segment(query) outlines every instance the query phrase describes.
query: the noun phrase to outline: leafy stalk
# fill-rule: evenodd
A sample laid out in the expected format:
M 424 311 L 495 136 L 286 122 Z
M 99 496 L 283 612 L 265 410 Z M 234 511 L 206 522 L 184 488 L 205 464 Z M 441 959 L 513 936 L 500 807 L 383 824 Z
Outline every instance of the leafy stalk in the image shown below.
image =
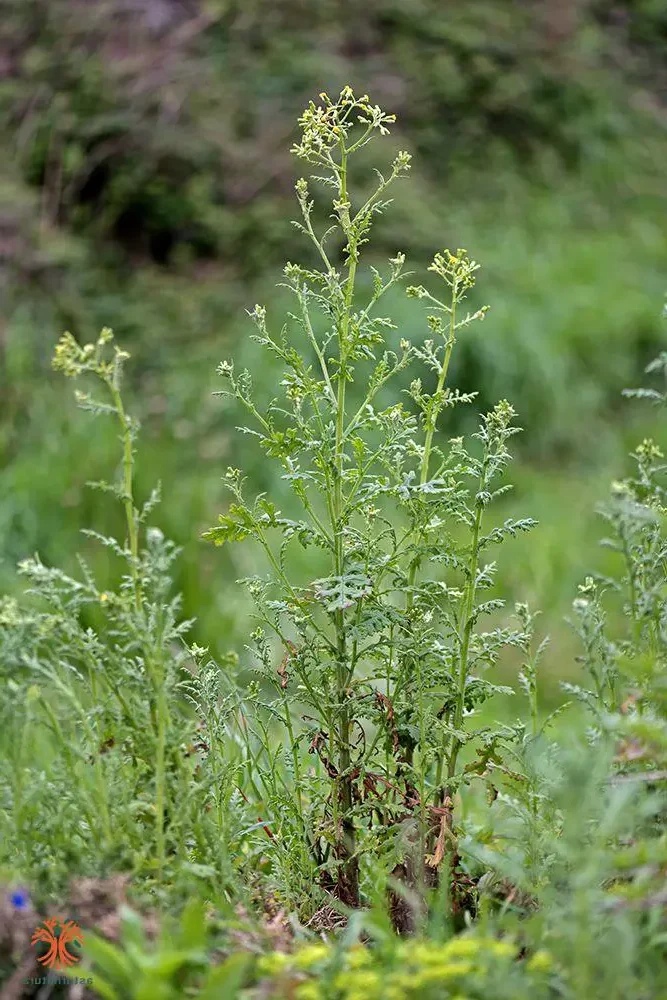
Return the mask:
M 478 265 L 462 250 L 437 253 L 430 270 L 450 288 L 446 303 L 421 286 L 408 289 L 409 296 L 426 301 L 431 338 L 414 346 L 402 336 L 394 349 L 392 319 L 378 314 L 378 303 L 404 276 L 404 254 L 390 259 L 388 275 L 370 267 L 371 290 L 361 307 L 363 251 L 376 216 L 387 209 L 386 189 L 409 169 L 410 156 L 400 151 L 369 193 L 357 196 L 350 161 L 378 134 L 385 134 L 394 118 L 346 87 L 335 101 L 323 94 L 301 116 L 302 137 L 292 152 L 319 171 L 310 180 L 333 191 L 332 225 L 320 234 L 308 180 L 300 177 L 295 188 L 302 219 L 295 224 L 313 247 L 315 264 L 287 263 L 283 274 L 298 306 L 279 336 L 270 333 L 263 305 L 252 310 L 257 342 L 284 365 L 280 397 L 262 408 L 253 398 L 251 375 L 225 360 L 217 370 L 230 384 L 225 392 L 251 419 L 245 430 L 280 465 L 292 494 L 284 513 L 266 495 L 247 500 L 242 473 L 231 468 L 225 481 L 234 499 L 205 537 L 219 545 L 252 537 L 266 556 L 270 575 L 246 580 L 261 625 L 253 634 L 253 650 L 278 697 L 254 703 L 264 719 L 280 719 L 289 739 L 293 786 L 281 774 L 265 720 L 246 733 L 250 758 L 266 771 L 267 806 L 275 815 L 298 816 L 321 886 L 354 907 L 362 901 L 359 861 L 369 837 L 393 838 L 405 815 L 419 817 L 421 868 L 431 810 L 444 821 L 442 771 L 459 781 L 458 758 L 466 709 L 490 697 L 498 688 L 472 673 L 479 663 L 493 664 L 513 632 L 475 633 L 478 588 L 491 585 L 491 572 L 479 571 L 480 550 L 531 523 L 509 521 L 491 537 L 482 536 L 482 511 L 494 496 L 489 483 L 505 464 L 512 409 L 504 402 L 483 419 L 479 437 L 484 455 L 478 459 L 456 438 L 444 449 L 437 437 L 444 411 L 475 397 L 447 386 L 456 335 L 485 314 L 485 308 L 460 318 L 460 304 L 473 284 Z M 435 373 L 435 390 L 427 392 L 418 378 L 409 385 L 408 402 L 384 403 L 385 391 L 417 360 Z M 298 584 L 291 563 L 291 545 L 300 544 L 329 575 Z M 464 578 L 462 590 L 448 589 L 438 562 Z M 316 768 L 301 766 L 299 746 L 307 744 Z M 277 669 L 267 634 L 273 635 L 283 647 Z M 460 543 L 450 526 L 464 523 L 470 540 Z M 298 711 L 307 728 L 307 742 L 299 731 Z M 287 335 L 292 330 L 301 335 L 301 349 Z
M 95 484 L 100 488 L 111 491 L 122 503 L 125 515 L 128 549 L 123 553 L 129 565 L 131 582 L 132 604 L 138 617 L 143 614 L 143 595 L 140 560 L 140 515 L 134 503 L 134 441 L 137 425 L 126 413 L 121 391 L 123 365 L 130 355 L 114 344 L 111 360 L 107 356 L 107 346 L 113 342 L 113 332 L 106 327 L 101 332 L 96 343 L 80 347 L 70 333 L 64 334 L 57 345 L 52 367 L 68 376 L 76 378 L 86 374 L 95 375 L 103 384 L 111 397 L 111 405 L 92 398 L 88 393 L 77 391 L 76 396 L 80 406 L 95 413 L 113 415 L 120 425 L 122 449 L 122 477 L 120 485 L 110 486 L 105 483 Z M 161 879 L 165 861 L 165 839 L 164 828 L 167 730 L 169 726 L 169 712 L 166 697 L 162 654 L 159 638 L 157 643 L 144 641 L 144 661 L 153 686 L 152 713 L 155 729 L 156 748 L 155 767 L 155 827 L 158 872 Z M 118 696 L 123 703 L 116 684 L 111 683 Z

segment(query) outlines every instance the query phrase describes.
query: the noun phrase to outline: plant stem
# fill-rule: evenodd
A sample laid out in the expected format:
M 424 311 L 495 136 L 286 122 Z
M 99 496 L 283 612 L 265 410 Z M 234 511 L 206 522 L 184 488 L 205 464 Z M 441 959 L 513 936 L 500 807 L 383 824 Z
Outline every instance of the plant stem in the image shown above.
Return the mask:
M 282 695 L 285 718 L 285 723 L 291 750 L 294 770 L 296 798 L 297 800 L 297 809 L 303 832 L 303 809 L 302 780 L 298 746 L 294 732 L 289 704 L 287 700 L 286 692 L 282 689 Z
M 139 527 L 137 513 L 134 503 L 133 488 L 134 460 L 131 422 L 125 411 L 118 381 L 115 376 L 108 382 L 122 431 L 123 455 L 123 499 L 128 533 L 135 611 L 142 612 L 143 598 L 139 567 Z M 162 881 L 165 859 L 165 837 L 164 824 L 165 802 L 165 776 L 166 735 L 169 722 L 169 715 L 165 692 L 165 681 L 161 653 L 158 647 L 158 668 L 154 663 L 150 669 L 154 690 L 156 709 L 155 827 L 158 880 Z M 145 653 L 147 668 L 153 659 L 153 651 L 147 649 Z
M 439 415 L 442 409 L 442 396 L 448 372 L 453 346 L 455 341 L 457 288 L 455 283 L 452 288 L 452 300 L 449 331 L 435 392 L 431 400 L 432 404 L 426 416 L 426 431 L 420 469 L 420 485 L 423 486 L 428 480 L 433 439 Z M 423 701 L 423 682 L 421 657 L 417 657 L 416 661 L 420 758 L 419 785 L 420 813 L 420 856 L 424 857 L 426 850 L 426 789 L 425 744 L 426 740 Z M 411 562 L 408 577 L 408 590 L 405 609 L 409 613 L 413 606 L 414 594 L 413 590 L 420 563 L 419 558 Z
M 70 742 L 65 737 L 59 722 L 53 710 L 46 697 L 43 697 L 41 703 L 53 729 L 55 735 L 61 747 L 64 760 L 71 775 L 76 774 L 75 761 L 70 746 Z M 93 815 L 89 807 L 87 795 L 85 794 L 80 796 L 80 808 L 88 824 L 89 831 L 99 850 L 103 851 L 103 843 L 100 838 L 98 818 Z M 105 824 L 105 833 L 109 837 L 109 827 Z M 103 817 L 106 811 L 103 806 Z
M 531 723 L 531 734 L 534 741 L 537 737 L 539 732 L 539 709 L 537 683 L 537 668 L 534 660 L 532 665 L 533 673 L 533 686 L 530 701 Z
M 157 709 L 157 722 L 158 726 L 157 737 L 156 772 L 156 841 L 158 872 L 158 879 L 162 881 L 165 857 L 164 807 L 165 799 L 165 756 L 167 717 L 167 708 L 164 690 L 163 678 L 158 678 Z
M 340 848 L 344 867 L 340 887 L 348 903 L 355 905 L 358 901 L 358 872 L 354 855 L 356 844 L 354 823 L 351 816 L 353 800 L 352 780 L 350 776 L 351 755 L 350 750 L 350 733 L 351 721 L 348 700 L 347 638 L 344 611 L 340 609 L 335 612 L 336 654 L 336 679 L 339 722 L 338 729 L 339 757 L 338 776 L 342 834 Z M 348 239 L 349 263 L 343 310 L 338 323 L 339 370 L 337 383 L 334 470 L 334 492 L 332 508 L 332 530 L 335 542 L 334 551 L 334 571 L 336 576 L 343 576 L 345 562 L 342 518 L 343 508 L 343 495 L 346 371 L 346 353 L 356 274 L 357 256 L 350 229 L 348 206 L 341 211 L 343 229 Z M 341 143 L 340 188 L 340 199 L 344 206 L 347 202 L 347 152 Z
M 135 609 L 140 612 L 142 606 L 142 598 L 141 583 L 139 575 L 139 536 L 137 518 L 133 497 L 133 446 L 131 424 L 125 412 L 120 390 L 114 381 L 109 381 L 109 387 L 122 431 L 123 455 L 123 501 L 126 519 L 131 560 L 131 569 L 133 584 Z
M 483 510 L 483 502 L 478 498 L 476 505 L 471 543 L 467 582 L 463 603 L 463 611 L 459 625 L 463 632 L 460 638 L 460 654 L 458 682 L 453 723 L 454 730 L 459 731 L 462 724 L 465 701 L 465 691 L 468 674 L 468 659 L 473 626 L 472 612 L 473 612 L 479 554 L 479 540 Z M 452 738 L 452 746 L 448 766 L 448 778 L 451 779 L 455 774 L 458 755 L 463 743 L 455 734 Z M 480 478 L 478 496 L 482 493 L 486 476 L 486 462 L 485 460 Z
M 442 402 L 440 398 L 444 388 L 447 376 L 452 352 L 455 341 L 457 290 L 456 283 L 452 290 L 452 304 L 450 314 L 450 323 L 449 332 L 435 393 L 433 409 L 429 414 L 421 465 L 420 480 L 422 486 L 428 479 L 433 438 L 438 418 L 442 409 Z

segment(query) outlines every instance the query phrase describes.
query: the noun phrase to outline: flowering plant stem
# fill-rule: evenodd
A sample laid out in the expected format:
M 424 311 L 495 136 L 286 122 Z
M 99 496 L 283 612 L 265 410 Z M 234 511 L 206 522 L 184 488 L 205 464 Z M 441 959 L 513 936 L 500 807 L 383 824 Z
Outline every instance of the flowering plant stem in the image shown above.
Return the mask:
M 484 316 L 485 308 L 460 318 L 460 307 L 479 267 L 463 250 L 438 252 L 430 269 L 450 290 L 446 303 L 421 286 L 407 288 L 409 296 L 426 301 L 431 337 L 415 347 L 403 337 L 395 345 L 391 318 L 375 314 L 378 302 L 404 279 L 404 254 L 391 258 L 387 277 L 370 267 L 372 291 L 361 305 L 369 282 L 358 281 L 360 260 L 375 218 L 387 209 L 386 189 L 409 170 L 410 156 L 401 151 L 365 198 L 351 193 L 350 159 L 393 122 L 393 117 L 346 87 L 336 101 L 321 94 L 322 105 L 310 104 L 300 120 L 302 137 L 292 151 L 319 171 L 311 179 L 333 191 L 332 225 L 320 236 L 314 223 L 314 203 L 305 177 L 295 184 L 302 219 L 295 224 L 311 243 L 318 266 L 287 263 L 284 276 L 298 306 L 289 318 L 305 338 L 303 354 L 286 336 L 270 334 L 264 306 L 253 308 L 257 342 L 283 363 L 282 396 L 262 410 L 253 398 L 251 374 L 223 361 L 218 371 L 231 383 L 227 392 L 253 419 L 247 430 L 282 467 L 301 518 L 284 515 L 266 494 L 248 502 L 239 469 L 226 471 L 233 502 L 205 536 L 218 545 L 253 537 L 266 555 L 271 574 L 246 580 L 260 623 L 252 637 L 256 654 L 278 697 L 264 702 L 257 690 L 247 711 L 281 719 L 289 742 L 293 787 L 276 773 L 276 753 L 262 725 L 259 746 L 247 748 L 252 761 L 266 760 L 269 794 L 265 810 L 289 817 L 275 842 L 307 845 L 320 885 L 351 907 L 362 902 L 360 859 L 383 843 L 390 853 L 401 828 L 415 829 L 406 842 L 419 843 L 417 864 L 408 847 L 393 870 L 410 869 L 413 888 L 438 868 L 444 857 L 443 837 L 452 797 L 467 779 L 458 764 L 460 750 L 468 741 L 482 757 L 497 751 L 485 731 L 465 730 L 465 715 L 500 689 L 480 675 L 516 637 L 510 630 L 476 631 L 477 618 L 502 606 L 500 601 L 477 607 L 477 589 L 492 586 L 493 565 L 479 573 L 481 547 L 530 526 L 531 521 L 511 522 L 484 539 L 481 514 L 493 497 L 491 480 L 505 465 L 513 411 L 505 401 L 483 417 L 479 433 L 481 458 L 456 439 L 445 449 L 436 437 L 444 411 L 475 398 L 446 385 L 458 332 Z M 435 384 L 430 392 L 417 378 L 403 394 L 410 402 L 381 403 L 381 394 L 416 361 L 422 361 Z M 298 541 L 329 573 L 304 586 L 292 572 L 289 547 Z M 275 671 L 269 633 L 283 645 L 281 666 Z M 305 768 L 299 758 L 304 737 L 317 766 Z M 460 541 L 450 527 L 462 524 L 468 539 Z M 302 866 L 300 848 L 292 864 Z
M 159 879 L 162 878 L 165 861 L 165 788 L 166 742 L 169 725 L 169 712 L 166 696 L 162 649 L 160 641 L 149 641 L 146 628 L 141 566 L 140 539 L 141 517 L 134 500 L 134 443 L 139 425 L 127 414 L 121 393 L 123 366 L 129 355 L 115 344 L 111 360 L 107 359 L 106 348 L 113 339 L 112 331 L 105 327 L 96 343 L 80 347 L 69 333 L 63 335 L 56 349 L 53 366 L 68 376 L 77 378 L 89 373 L 99 379 L 105 387 L 111 399 L 111 404 L 93 399 L 88 393 L 76 391 L 79 405 L 91 412 L 113 415 L 120 426 L 122 451 L 122 476 L 120 484 L 111 487 L 104 483 L 96 485 L 115 494 L 123 505 L 127 532 L 127 547 L 124 553 L 129 567 L 129 590 L 138 632 L 145 637 L 142 643 L 145 668 L 152 681 L 153 692 L 151 715 L 154 724 L 156 744 L 155 759 L 155 823 L 156 863 Z

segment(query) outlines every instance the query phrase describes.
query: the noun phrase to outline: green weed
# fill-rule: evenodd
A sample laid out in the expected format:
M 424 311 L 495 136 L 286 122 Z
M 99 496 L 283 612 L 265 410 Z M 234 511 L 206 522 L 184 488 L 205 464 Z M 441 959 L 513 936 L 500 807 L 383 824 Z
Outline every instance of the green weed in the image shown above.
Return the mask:
M 524 603 L 505 607 L 494 546 L 535 526 L 532 519 L 506 514 L 508 446 L 517 429 L 506 400 L 487 410 L 471 439 L 442 433 L 456 406 L 475 404 L 475 394 L 452 387 L 454 349 L 485 316 L 484 307 L 464 308 L 480 268 L 463 249 L 436 253 L 427 284 L 408 285 L 407 298 L 426 307 L 427 339 L 410 342 L 380 310 L 407 278 L 403 253 L 361 277 L 373 224 L 390 207 L 386 191 L 409 170 L 409 155 L 400 151 L 372 190 L 357 191 L 353 157 L 392 125 L 394 118 L 345 87 L 339 98 L 308 106 L 294 153 L 317 170 L 314 181 L 298 180 L 299 230 L 316 251 L 317 263 L 287 264 L 284 277 L 293 305 L 287 325 L 274 335 L 267 310 L 254 307 L 255 344 L 283 368 L 271 398 L 253 389 L 251 372 L 224 361 L 225 394 L 248 415 L 246 446 L 281 469 L 278 490 L 252 497 L 238 468 L 224 476 L 232 502 L 205 536 L 216 544 L 255 541 L 263 567 L 243 580 L 255 607 L 255 626 L 242 657 L 217 657 L 188 638 L 191 627 L 172 592 L 172 567 L 179 552 L 151 522 L 161 494 L 156 488 L 140 503 L 136 472 L 138 424 L 127 412 L 122 383 L 127 356 L 105 328 L 96 342 L 82 347 L 67 333 L 57 346 L 53 367 L 78 381 L 77 404 L 117 432 L 117 478 L 90 484 L 117 506 L 123 522 L 117 535 L 88 531 L 110 560 L 103 586 L 84 558 L 76 575 L 32 557 L 20 563 L 28 593 L 0 601 L 0 742 L 0 872 L 11 887 L 0 908 L 0 967 L 7 976 L 25 961 L 18 925 L 52 904 L 83 905 L 67 884 L 74 874 L 101 880 L 118 870 L 130 875 L 134 910 L 113 907 L 117 930 L 91 936 L 86 959 L 97 995 L 114 1000 L 218 995 L 333 1000 L 421 996 L 649 1000 L 665 991 L 665 826 L 667 755 L 665 532 L 665 463 L 660 444 L 646 438 L 632 454 L 632 474 L 616 483 L 602 512 L 609 529 L 603 574 L 587 576 L 573 603 L 573 623 L 580 639 L 580 673 L 563 683 L 567 700 L 546 715 L 543 701 L 546 655 L 567 656 L 538 633 L 539 617 Z M 496 707 L 513 692 L 499 681 L 509 661 L 518 663 L 525 700 L 518 717 L 495 722 Z M 320 213 L 310 189 L 314 182 L 332 194 L 331 213 Z M 663 406 L 663 385 L 629 393 Z M 662 354 L 647 370 L 666 379 L 667 362 Z

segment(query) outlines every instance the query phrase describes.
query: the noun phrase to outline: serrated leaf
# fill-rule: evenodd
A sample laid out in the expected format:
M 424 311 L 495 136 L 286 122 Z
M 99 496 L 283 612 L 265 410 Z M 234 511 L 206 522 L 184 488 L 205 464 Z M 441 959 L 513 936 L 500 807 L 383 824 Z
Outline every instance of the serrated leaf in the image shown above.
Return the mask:
M 256 529 L 256 523 L 251 513 L 248 509 L 237 504 L 231 504 L 228 513 L 219 515 L 218 524 L 202 534 L 203 539 L 211 541 L 216 545 L 221 545 L 227 542 L 235 542 L 243 540 L 253 534 Z
M 365 573 L 351 572 L 340 576 L 335 576 L 324 578 L 314 581 L 312 586 L 317 600 L 322 603 L 327 611 L 345 610 L 350 607 L 357 601 L 371 593 L 372 587 L 370 579 Z

